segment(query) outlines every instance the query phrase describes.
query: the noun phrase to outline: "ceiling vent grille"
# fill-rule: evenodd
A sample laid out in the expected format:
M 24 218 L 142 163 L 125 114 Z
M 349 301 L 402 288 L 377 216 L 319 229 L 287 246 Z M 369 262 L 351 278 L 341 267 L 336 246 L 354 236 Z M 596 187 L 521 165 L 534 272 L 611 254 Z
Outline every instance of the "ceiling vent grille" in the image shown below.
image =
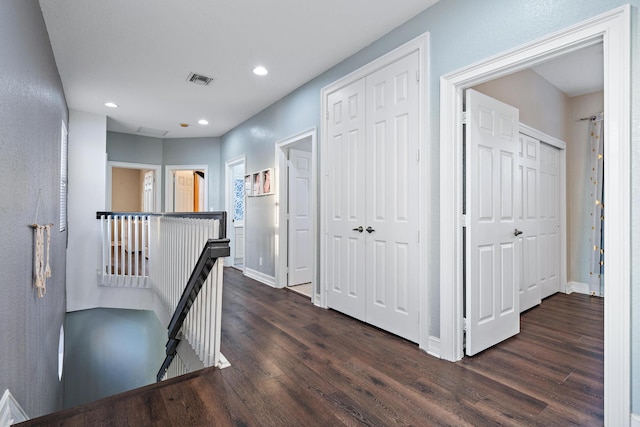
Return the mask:
M 211 84 L 215 79 L 202 75 L 201 75 L 191 72 L 188 76 L 186 80 L 193 83 L 198 85 L 202 85 L 206 86 Z

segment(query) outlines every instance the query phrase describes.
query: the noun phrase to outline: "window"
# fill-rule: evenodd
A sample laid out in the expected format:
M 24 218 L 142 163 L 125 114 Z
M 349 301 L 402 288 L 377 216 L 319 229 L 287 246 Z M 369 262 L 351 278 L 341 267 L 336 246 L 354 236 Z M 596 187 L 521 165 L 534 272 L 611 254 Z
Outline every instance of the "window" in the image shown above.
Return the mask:
M 68 146 L 67 129 L 64 121 L 62 121 L 61 128 L 60 172 L 60 232 L 67 230 L 67 198 L 68 164 Z

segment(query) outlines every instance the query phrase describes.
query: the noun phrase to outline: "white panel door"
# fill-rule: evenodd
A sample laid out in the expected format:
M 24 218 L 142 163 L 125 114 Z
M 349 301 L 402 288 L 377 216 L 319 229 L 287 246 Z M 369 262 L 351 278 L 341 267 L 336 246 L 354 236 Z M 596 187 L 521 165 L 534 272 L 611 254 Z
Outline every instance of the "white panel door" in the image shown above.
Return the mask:
M 538 236 L 539 198 L 539 173 L 540 141 L 520 133 L 519 138 L 518 169 L 517 173 L 518 189 L 521 195 L 516 210 L 516 228 L 523 233 L 517 237 L 517 251 L 520 313 L 541 303 L 541 295 L 539 281 L 539 240 Z
M 312 247 L 313 243 L 312 228 L 311 183 L 311 153 L 295 149 L 289 149 L 288 175 L 289 197 L 288 203 L 289 221 L 289 256 L 288 263 L 289 269 L 288 286 L 311 282 L 312 276 Z
M 365 221 L 365 80 L 362 79 L 329 95 L 328 100 L 327 153 L 326 151 L 327 166 L 324 187 L 326 204 L 324 213 L 325 229 L 325 247 L 324 260 L 325 270 L 322 274 L 326 282 L 328 306 L 358 319 L 365 321 L 365 238 L 363 230 Z
M 419 86 L 416 76 L 419 69 L 419 54 L 416 52 L 366 77 L 367 96 L 366 209 L 366 285 L 367 289 L 366 322 L 415 342 L 419 341 L 419 270 L 420 260 L 418 256 L 419 207 L 418 200 L 419 184 L 418 161 L 419 135 Z
M 539 272 L 541 291 L 541 297 L 545 298 L 560 291 L 560 200 L 560 150 L 547 144 L 540 143 L 540 179 L 541 183 L 540 200 L 539 232 L 540 246 L 539 250 L 540 264 Z
M 174 212 L 193 212 L 194 202 L 194 175 L 193 171 L 175 171 L 174 194 Z
M 143 192 L 143 212 L 153 212 L 155 208 L 154 199 L 154 170 L 146 171 L 144 175 Z
M 473 355 L 520 332 L 517 260 L 517 239 L 514 232 L 516 224 L 516 208 L 520 195 L 516 180 L 518 144 L 519 113 L 517 109 L 470 89 L 466 93 L 467 122 L 466 129 L 466 186 L 467 202 L 466 283 L 466 315 L 467 319 L 466 354 Z

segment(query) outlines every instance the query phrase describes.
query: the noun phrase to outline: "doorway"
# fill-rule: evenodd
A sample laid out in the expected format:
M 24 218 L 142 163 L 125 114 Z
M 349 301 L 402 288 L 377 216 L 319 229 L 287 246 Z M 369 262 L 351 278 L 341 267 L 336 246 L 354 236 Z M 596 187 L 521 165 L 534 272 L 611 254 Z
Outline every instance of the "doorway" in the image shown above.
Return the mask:
M 246 202 L 244 177 L 246 168 L 246 156 L 243 155 L 225 162 L 225 209 L 228 215 L 227 220 L 227 237 L 230 242 L 230 255 L 225 261 L 225 265 L 233 267 L 244 272 L 245 238 Z
M 209 174 L 207 165 L 166 165 L 165 170 L 165 212 L 203 212 L 208 210 L 208 181 Z
M 317 229 L 316 152 L 316 138 L 317 132 L 314 128 L 277 142 L 275 147 L 276 181 L 276 221 L 276 288 L 295 287 L 300 290 L 305 287 L 304 294 L 310 297 L 312 302 L 319 301 L 319 293 L 317 289 Z
M 161 212 L 160 190 L 161 186 L 161 165 L 108 161 L 107 168 L 106 210 L 111 211 L 138 212 Z
M 441 220 L 440 259 L 441 283 L 451 284 L 440 288 L 441 314 L 441 357 L 454 362 L 462 357 L 463 314 L 462 305 L 463 290 L 462 269 L 462 228 L 461 207 L 462 171 L 462 98 L 464 90 L 475 85 L 509 74 L 583 47 L 603 42 L 605 57 L 604 70 L 606 91 L 604 95 L 607 112 L 607 125 L 605 132 L 607 166 L 604 179 L 608 210 L 605 237 L 608 288 L 605 303 L 605 425 L 623 425 L 628 423 L 630 402 L 630 326 L 630 221 L 630 66 L 630 7 L 627 5 L 503 54 L 441 77 L 441 140 L 451 142 L 440 146 Z

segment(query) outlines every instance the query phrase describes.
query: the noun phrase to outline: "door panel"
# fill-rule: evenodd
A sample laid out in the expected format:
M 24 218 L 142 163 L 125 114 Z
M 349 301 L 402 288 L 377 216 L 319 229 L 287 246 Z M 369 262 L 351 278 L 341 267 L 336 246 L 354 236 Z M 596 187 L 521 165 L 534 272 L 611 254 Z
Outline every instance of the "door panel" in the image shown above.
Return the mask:
M 175 194 L 174 201 L 175 207 L 173 212 L 193 212 L 194 200 L 194 171 L 175 171 L 175 177 L 174 190 Z
M 419 299 L 418 276 L 420 261 L 418 257 L 419 205 L 418 143 L 419 139 L 419 86 L 415 76 L 419 68 L 419 56 L 416 52 L 366 77 L 367 96 L 373 102 L 367 102 L 367 149 L 366 226 L 376 230 L 366 234 L 367 260 L 366 277 L 367 287 L 373 291 L 367 294 L 366 317 L 367 322 L 415 342 L 419 340 Z
M 519 115 L 518 110 L 473 90 L 466 90 L 466 101 L 468 122 L 466 126 L 467 168 L 467 217 L 469 221 L 467 230 L 466 301 L 467 332 L 466 337 L 466 354 L 473 355 L 519 332 L 519 309 L 517 263 L 517 239 L 514 233 L 517 222 L 516 218 L 521 196 L 517 180 L 517 163 L 516 158 L 519 149 L 518 132 Z
M 328 96 L 328 142 L 327 146 L 328 172 L 325 178 L 326 204 L 324 217 L 327 232 L 325 236 L 325 275 L 327 286 L 327 302 L 328 306 L 361 320 L 365 320 L 365 233 L 356 230 L 365 225 L 365 80 L 362 79 Z
M 539 155 L 540 145 L 539 141 L 526 135 L 520 134 L 519 139 L 519 190 L 522 196 L 518 207 L 517 222 L 516 227 L 523 232 L 518 238 L 517 254 L 518 258 L 520 313 L 541 303 L 541 295 L 539 281 L 539 239 L 538 233 L 539 209 L 538 203 L 539 185 Z
M 310 192 L 311 188 L 311 153 L 290 148 L 288 165 L 289 177 L 289 194 L 289 234 L 289 264 L 288 286 L 311 282 L 312 278 L 312 213 Z
M 540 168 L 541 190 L 540 196 L 541 200 L 540 209 L 540 229 L 539 233 L 541 242 L 540 249 L 540 276 L 541 297 L 545 298 L 560 291 L 560 267 L 559 263 L 560 255 L 560 182 L 559 178 L 560 166 L 560 150 L 547 144 L 541 143 L 540 148 L 541 164 Z

